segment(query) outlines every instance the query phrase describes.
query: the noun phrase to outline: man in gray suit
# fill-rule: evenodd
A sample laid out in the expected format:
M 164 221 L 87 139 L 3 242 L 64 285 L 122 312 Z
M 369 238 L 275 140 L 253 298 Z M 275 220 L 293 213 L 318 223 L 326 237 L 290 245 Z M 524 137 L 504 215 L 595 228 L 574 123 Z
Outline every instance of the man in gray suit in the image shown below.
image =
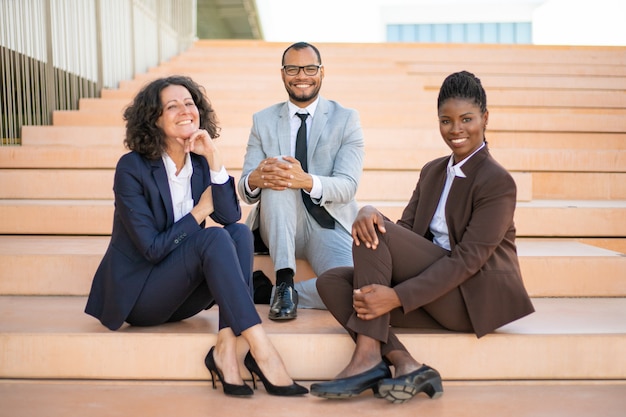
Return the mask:
M 307 259 L 316 275 L 336 266 L 352 266 L 352 247 L 351 226 L 358 210 L 355 196 L 363 165 L 364 141 L 358 113 L 319 95 L 324 73 L 319 50 L 311 44 L 300 42 L 288 47 L 283 53 L 281 75 L 290 100 L 269 107 L 254 114 L 241 177 L 238 186 L 239 195 L 248 204 L 259 203 L 247 219 L 247 224 L 255 230 L 268 248 L 276 273 L 276 287 L 268 318 L 275 320 L 286 320 L 296 318 L 298 305 L 303 308 L 325 308 L 315 289 L 315 278 L 293 284 L 297 258 Z

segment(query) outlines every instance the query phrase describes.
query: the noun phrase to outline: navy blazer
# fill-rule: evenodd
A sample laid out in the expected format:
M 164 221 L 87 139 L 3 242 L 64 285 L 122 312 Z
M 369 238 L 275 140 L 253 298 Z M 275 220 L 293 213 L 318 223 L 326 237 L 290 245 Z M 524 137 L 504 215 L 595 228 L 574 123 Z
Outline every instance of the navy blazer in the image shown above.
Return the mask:
M 200 226 L 190 212 L 175 223 L 171 194 L 163 159 L 149 160 L 134 151 L 121 156 L 116 167 L 114 181 L 115 207 L 111 239 L 106 252 L 94 276 L 85 312 L 97 318 L 109 329 L 116 330 L 123 324 L 131 311 L 152 269 L 183 243 L 186 238 L 204 228 L 204 221 Z M 236 194 L 234 180 L 231 176 L 225 184 L 211 185 L 209 167 L 205 157 L 191 153 L 193 172 L 191 179 L 192 197 L 196 205 L 207 186 L 212 186 L 214 210 L 210 217 L 216 222 L 224 225 L 234 223 L 241 219 L 241 210 Z

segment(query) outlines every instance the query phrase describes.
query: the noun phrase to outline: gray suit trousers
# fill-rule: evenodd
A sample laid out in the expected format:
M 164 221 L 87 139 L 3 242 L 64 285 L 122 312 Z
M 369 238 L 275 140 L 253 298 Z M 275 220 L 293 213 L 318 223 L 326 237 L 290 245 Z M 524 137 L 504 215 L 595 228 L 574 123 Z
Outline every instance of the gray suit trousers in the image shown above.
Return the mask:
M 304 259 L 309 262 L 316 276 L 332 268 L 343 266 L 352 266 L 352 238 L 350 233 L 337 223 L 334 229 L 324 229 L 315 221 L 305 208 L 299 188 L 279 191 L 264 188 L 260 202 L 258 223 L 261 237 L 269 249 L 275 271 L 284 268 L 290 268 L 296 271 L 296 259 Z M 311 277 L 312 279 L 296 283 L 295 288 L 298 292 L 299 298 L 299 307 L 326 309 L 316 290 L 316 277 Z

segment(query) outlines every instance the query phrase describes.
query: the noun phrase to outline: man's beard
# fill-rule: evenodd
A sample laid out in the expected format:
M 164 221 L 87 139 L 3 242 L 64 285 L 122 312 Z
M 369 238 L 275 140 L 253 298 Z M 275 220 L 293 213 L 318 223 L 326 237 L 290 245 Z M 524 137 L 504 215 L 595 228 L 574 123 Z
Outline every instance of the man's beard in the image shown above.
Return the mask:
M 314 100 L 317 96 L 319 94 L 320 86 L 318 86 L 311 94 L 303 95 L 296 95 L 294 91 L 292 89 L 288 88 L 287 89 L 288 94 L 291 100 L 295 102 L 306 102 Z

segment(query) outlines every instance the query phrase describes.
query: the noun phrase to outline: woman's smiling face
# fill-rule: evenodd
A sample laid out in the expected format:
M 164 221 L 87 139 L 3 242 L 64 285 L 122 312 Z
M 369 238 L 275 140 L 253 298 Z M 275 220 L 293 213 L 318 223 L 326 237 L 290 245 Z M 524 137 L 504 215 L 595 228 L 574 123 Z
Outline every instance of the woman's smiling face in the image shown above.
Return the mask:
M 452 151 L 454 155 L 454 162 L 458 163 L 474 152 L 483 143 L 485 136 L 485 130 L 488 120 L 488 111 L 482 112 L 479 106 L 472 99 L 458 98 L 449 98 L 442 103 L 438 110 L 439 125 L 440 133 L 444 141 Z
M 158 118 L 156 123 L 163 131 L 167 140 L 179 138 L 185 139 L 199 129 L 199 111 L 191 95 L 187 89 L 180 85 L 170 85 L 161 90 L 162 115 Z

